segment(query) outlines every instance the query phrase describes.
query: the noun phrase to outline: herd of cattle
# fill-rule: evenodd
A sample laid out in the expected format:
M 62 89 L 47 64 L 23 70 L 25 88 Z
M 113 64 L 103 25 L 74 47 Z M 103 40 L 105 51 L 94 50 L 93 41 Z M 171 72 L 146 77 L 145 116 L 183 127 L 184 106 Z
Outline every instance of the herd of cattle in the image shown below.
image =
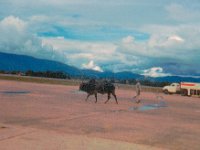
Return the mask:
M 97 93 L 104 94 L 108 94 L 108 99 L 104 102 L 107 103 L 111 97 L 111 93 L 113 95 L 117 104 L 118 104 L 117 98 L 115 92 L 115 86 L 111 83 L 105 80 L 106 81 L 97 81 L 93 79 L 87 82 L 82 82 L 80 85 L 79 90 L 86 92 L 88 94 L 86 100 L 87 102 L 87 98 L 88 99 L 90 95 L 95 95 L 95 100 L 96 98 L 95 104 L 97 101 Z

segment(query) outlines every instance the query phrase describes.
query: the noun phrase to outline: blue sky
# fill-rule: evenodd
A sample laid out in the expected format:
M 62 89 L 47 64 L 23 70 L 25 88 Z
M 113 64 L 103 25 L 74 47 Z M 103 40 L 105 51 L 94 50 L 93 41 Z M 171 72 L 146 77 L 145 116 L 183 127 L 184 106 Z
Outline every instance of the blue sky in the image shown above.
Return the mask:
M 0 51 L 10 53 L 21 54 L 58 61 L 75 66 L 79 68 L 88 68 L 101 71 L 111 70 L 115 72 L 124 71 L 129 71 L 154 77 L 170 75 L 193 76 L 200 76 L 200 71 L 197 66 L 200 66 L 200 1 L 198 0 L 104 0 L 99 1 L 95 0 L 40 0 L 36 1 L 28 0 L 0 0 Z

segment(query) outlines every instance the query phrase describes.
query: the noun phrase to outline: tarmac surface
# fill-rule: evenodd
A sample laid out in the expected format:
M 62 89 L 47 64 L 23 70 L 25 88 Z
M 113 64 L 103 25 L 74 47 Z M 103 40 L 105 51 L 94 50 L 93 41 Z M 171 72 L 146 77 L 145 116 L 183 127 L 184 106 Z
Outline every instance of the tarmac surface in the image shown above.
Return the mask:
M 107 95 L 98 95 L 98 100 L 97 104 L 93 95 L 85 102 L 86 93 L 80 92 L 77 86 L 52 85 L 0 80 L 0 150 L 112 150 L 168 150 L 200 150 L 200 98 L 190 97 L 185 97 L 178 95 L 166 95 L 159 93 L 141 92 L 141 104 L 136 104 L 133 98 L 135 91 L 122 89 L 116 89 L 119 104 L 117 105 L 113 97 L 107 104 L 103 104 L 107 100 Z

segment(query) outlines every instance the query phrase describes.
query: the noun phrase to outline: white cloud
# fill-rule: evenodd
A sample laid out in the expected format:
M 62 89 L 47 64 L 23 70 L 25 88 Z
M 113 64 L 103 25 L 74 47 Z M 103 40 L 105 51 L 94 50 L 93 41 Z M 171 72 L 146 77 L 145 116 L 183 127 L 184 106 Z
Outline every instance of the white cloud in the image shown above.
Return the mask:
M 36 1 L 26 0 L 2 0 L 0 7 L 0 18 L 5 18 L 0 21 L 0 51 L 11 53 L 22 54 L 28 55 L 40 58 L 52 59 L 73 65 L 79 67 L 93 59 L 103 70 L 108 69 L 116 71 L 133 70 L 137 70 L 146 68 L 150 68 L 154 66 L 160 66 L 165 70 L 164 64 L 170 63 L 172 59 L 174 64 L 188 64 L 181 67 L 186 70 L 199 65 L 200 51 L 200 17 L 199 0 L 193 0 L 193 3 L 189 0 L 175 0 L 155 0 L 151 3 L 147 3 L 146 0 L 136 1 L 138 0 L 128 0 L 125 2 L 121 0 L 117 4 L 114 0 L 104 1 L 90 0 L 86 2 L 83 0 L 77 0 L 73 1 L 69 0 L 40 0 Z M 136 36 L 137 32 L 149 35 L 149 38 L 143 39 L 143 36 Z M 96 28 L 91 29 L 94 25 L 101 33 L 94 32 Z M 44 35 L 53 36 L 58 36 L 53 38 L 48 38 Z M 68 35 L 72 39 L 80 39 L 78 40 L 71 40 L 67 39 Z M 11 14 L 13 14 L 20 17 L 9 16 L 4 17 Z M 108 38 L 109 37 L 116 37 L 116 39 Z M 142 16 L 138 18 L 138 13 Z M 89 36 L 84 36 L 86 32 Z M 96 10 L 104 10 L 100 12 Z M 133 30 L 133 33 L 128 32 Z M 126 30 L 119 30 L 121 28 Z M 38 37 L 43 35 L 45 37 Z
M 94 61 L 101 64 L 104 63 L 108 63 L 112 61 L 117 59 L 116 56 L 117 55 L 115 51 L 116 49 L 116 45 L 112 43 L 104 42 L 90 42 L 86 41 L 72 40 L 62 38 L 53 37 L 55 38 L 47 38 L 43 37 L 42 40 L 42 44 L 46 46 L 52 46 L 55 52 L 60 52 L 64 54 L 68 60 L 68 63 L 72 64 L 78 67 L 84 63 L 85 63 L 91 60 L 96 60 Z
M 155 33 L 157 34 L 153 34 L 149 40 L 147 45 L 145 45 L 149 48 L 155 49 L 159 55 L 160 57 L 160 55 L 164 54 L 165 55 L 167 54 L 165 53 L 164 52 L 159 50 L 163 48 L 165 51 L 166 52 L 171 52 L 171 49 L 177 49 L 179 47 L 183 46 L 184 39 L 178 35 L 174 34 L 159 34 Z M 161 54 L 159 53 L 162 52 L 162 53 L 162 54 Z
M 11 16 L 9 16 L 0 21 L 0 34 L 1 32 L 0 39 L 0 51 L 3 52 L 16 54 L 20 54 L 32 56 L 34 57 L 47 59 L 60 61 L 64 61 L 65 58 L 64 58 L 62 54 L 54 51 L 51 46 L 42 45 L 42 43 L 40 39 L 35 35 L 30 32 L 29 33 L 29 28 L 31 28 L 27 22 L 17 17 Z
M 93 63 L 95 62 L 92 60 L 87 64 L 83 64 L 82 67 L 86 69 L 91 69 L 96 71 L 103 72 L 103 71 L 100 67 Z
M 177 35 L 173 35 L 167 38 L 169 39 L 167 40 L 171 41 L 180 42 L 180 43 L 184 42 L 184 39 Z
M 123 71 L 131 71 L 135 69 L 135 66 L 142 62 L 139 58 L 133 55 L 128 55 L 125 53 L 121 53 L 121 51 L 118 51 L 119 44 L 118 43 L 106 42 L 90 42 L 86 41 L 72 40 L 61 38 L 61 39 L 56 37 L 52 38 L 49 38 L 43 37 L 42 40 L 43 45 L 48 45 L 52 46 L 54 50 L 60 52 L 64 53 L 68 61 L 67 63 L 78 67 L 83 66 L 82 64 L 84 63 L 84 68 L 86 64 L 90 66 L 94 63 L 93 62 L 89 60 L 95 60 L 95 62 L 99 64 L 103 70 L 111 70 L 116 72 Z M 129 37 L 127 38 L 133 39 L 133 37 Z M 89 61 L 91 62 L 88 64 L 86 63 Z M 89 67 L 94 69 L 96 67 Z
M 177 61 L 182 61 L 191 59 L 200 55 L 200 52 L 197 50 L 200 49 L 200 39 L 197 37 L 200 36 L 200 26 L 198 25 L 184 25 L 174 26 L 152 25 L 148 25 L 143 27 L 142 26 L 141 30 L 145 31 L 151 35 L 148 41 L 143 41 L 141 42 L 135 41 L 127 43 L 124 43 L 122 38 L 122 43 L 119 44 L 118 51 L 122 53 L 126 53 L 130 55 L 141 56 L 155 58 L 162 58 L 177 59 Z
M 133 42 L 134 41 L 134 37 L 132 36 L 128 36 L 122 39 L 122 41 L 123 43 L 128 44 Z
M 42 40 L 43 45 L 51 45 L 55 50 L 66 51 L 71 50 L 80 52 L 91 52 L 96 54 L 100 54 L 107 55 L 111 54 L 115 51 L 116 47 L 116 45 L 112 43 L 106 42 L 89 42 L 87 41 L 71 40 L 58 37 L 48 38 L 43 37 Z
M 152 68 L 144 70 L 142 74 L 142 75 L 146 76 L 155 77 L 160 77 L 169 76 L 172 74 L 166 73 L 163 72 L 163 68 L 159 67 L 152 67 Z
M 17 32 L 21 32 L 25 30 L 26 26 L 26 22 L 22 20 L 17 17 L 11 16 L 9 16 L 5 18 L 0 22 L 0 25 L 1 29 L 9 30 L 13 30 L 11 31 L 15 30 Z
M 200 12 L 198 6 L 199 8 L 199 0 L 198 2 L 194 2 L 188 1 L 188 3 L 176 4 L 178 3 L 171 3 L 170 5 L 166 6 L 166 11 L 167 9 L 170 18 L 178 21 L 187 22 L 189 21 L 198 22 L 200 18 Z M 191 6 L 196 5 L 198 9 L 194 9 L 194 7 L 191 8 Z
M 55 51 L 64 53 L 69 63 L 78 67 L 87 62 L 91 60 L 95 60 L 103 69 L 110 69 L 114 71 L 123 71 L 134 70 L 142 67 L 145 68 L 145 65 L 151 67 L 151 65 L 155 65 L 159 59 L 159 63 L 165 64 L 173 60 L 173 63 L 181 64 L 188 63 L 196 58 L 200 55 L 200 51 L 193 51 L 200 46 L 200 42 L 199 38 L 197 38 L 200 32 L 200 28 L 197 26 L 188 25 L 180 26 L 170 26 L 150 25 L 152 26 L 147 26 L 141 29 L 151 34 L 150 39 L 143 41 L 138 41 L 132 36 L 127 36 L 121 39 L 121 42 L 97 42 L 87 41 L 71 40 L 63 38 L 49 38 L 43 37 L 41 42 L 45 45 L 51 45 Z

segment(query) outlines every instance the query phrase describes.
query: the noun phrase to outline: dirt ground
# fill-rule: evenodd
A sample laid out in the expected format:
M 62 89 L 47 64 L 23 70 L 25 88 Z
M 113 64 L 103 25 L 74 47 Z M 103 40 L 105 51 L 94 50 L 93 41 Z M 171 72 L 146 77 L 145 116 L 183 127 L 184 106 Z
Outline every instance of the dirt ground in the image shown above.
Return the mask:
M 136 104 L 132 98 L 135 94 L 134 90 L 116 89 L 119 105 L 116 104 L 113 97 L 107 104 L 103 104 L 107 100 L 107 95 L 98 95 L 98 101 L 95 105 L 95 100 L 92 95 L 86 103 L 86 93 L 80 92 L 77 86 L 51 85 L 0 80 L 0 150 L 57 150 L 112 150 L 110 149 L 119 150 L 160 150 L 164 149 L 177 150 L 200 150 L 200 98 L 190 97 L 185 97 L 178 95 L 166 95 L 159 93 L 142 92 L 141 97 L 141 104 Z M 150 105 L 157 106 L 161 101 L 165 103 L 165 107 L 147 107 Z

